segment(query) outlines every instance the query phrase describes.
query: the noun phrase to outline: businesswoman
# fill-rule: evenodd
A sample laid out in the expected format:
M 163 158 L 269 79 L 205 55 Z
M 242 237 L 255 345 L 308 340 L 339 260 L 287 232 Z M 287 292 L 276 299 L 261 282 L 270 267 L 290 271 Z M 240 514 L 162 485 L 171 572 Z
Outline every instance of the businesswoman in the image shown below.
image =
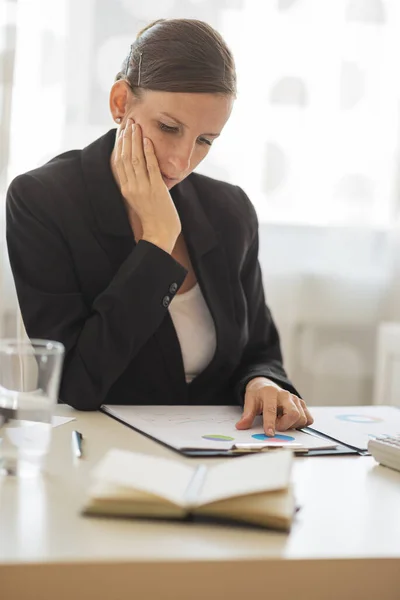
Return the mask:
M 244 407 L 237 428 L 250 428 L 256 415 L 262 413 L 266 434 L 312 423 L 310 413 L 283 369 L 278 333 L 264 298 L 258 255 L 258 224 L 254 208 L 241 188 L 194 173 L 228 120 L 235 99 L 236 79 L 233 58 L 221 36 L 206 23 L 194 20 L 174 19 L 155 21 L 138 35 L 110 91 L 110 111 L 117 126 L 82 150 L 67 151 L 41 167 L 17 177 L 9 187 L 7 198 L 7 238 L 9 255 L 24 323 L 29 336 L 62 341 L 66 352 L 60 399 L 80 410 L 94 410 L 105 404 L 238 404 Z

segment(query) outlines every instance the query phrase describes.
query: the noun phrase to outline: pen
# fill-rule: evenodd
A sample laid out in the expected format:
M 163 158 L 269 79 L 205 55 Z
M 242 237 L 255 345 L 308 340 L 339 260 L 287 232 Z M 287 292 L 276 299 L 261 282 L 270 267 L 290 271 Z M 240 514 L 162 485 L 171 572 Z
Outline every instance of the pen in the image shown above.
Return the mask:
M 82 448 L 83 437 L 81 433 L 75 430 L 72 433 L 72 444 L 74 453 L 77 458 L 82 458 L 83 455 Z
M 280 442 L 267 442 L 265 443 L 262 442 L 258 443 L 237 443 L 232 445 L 229 451 L 241 453 L 262 452 L 268 451 L 274 449 L 292 449 L 296 451 L 307 451 L 307 449 L 301 444 L 294 442 L 287 442 L 283 444 Z
M 283 444 L 279 442 L 261 443 L 237 443 L 226 449 L 202 449 L 187 447 L 181 448 L 181 452 L 188 456 L 237 456 L 245 454 L 272 451 L 278 449 L 287 449 L 291 450 L 296 454 L 307 454 L 310 450 L 299 443 L 291 442 Z

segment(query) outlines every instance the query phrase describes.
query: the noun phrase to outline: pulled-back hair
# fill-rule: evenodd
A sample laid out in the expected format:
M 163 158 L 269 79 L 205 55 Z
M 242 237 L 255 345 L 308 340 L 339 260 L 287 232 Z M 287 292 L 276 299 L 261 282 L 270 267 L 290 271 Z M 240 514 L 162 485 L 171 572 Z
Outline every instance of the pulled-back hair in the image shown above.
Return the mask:
M 140 89 L 172 92 L 195 93 L 213 93 L 236 96 L 236 74 L 233 56 L 221 35 L 204 21 L 189 19 L 161 19 L 151 23 L 139 33 L 133 44 L 120 72 L 116 75 L 116 80 L 125 79 L 135 94 L 140 96 Z

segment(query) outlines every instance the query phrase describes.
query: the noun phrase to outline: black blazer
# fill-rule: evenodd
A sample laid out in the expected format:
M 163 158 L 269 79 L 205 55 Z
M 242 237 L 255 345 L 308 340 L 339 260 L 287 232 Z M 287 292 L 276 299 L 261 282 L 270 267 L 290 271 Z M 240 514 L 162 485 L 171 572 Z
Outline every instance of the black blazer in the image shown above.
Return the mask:
M 85 148 L 64 153 L 39 168 L 17 177 L 10 185 L 7 196 L 7 238 L 10 261 L 24 323 L 29 337 L 57 340 L 65 344 L 66 352 L 60 395 L 62 401 L 82 410 L 98 409 L 103 403 L 118 404 L 235 404 L 243 402 L 244 387 L 252 377 L 264 375 L 297 395 L 283 368 L 278 333 L 264 299 L 260 267 L 258 261 L 258 224 L 254 207 L 240 188 L 194 173 L 170 191 L 182 222 L 182 229 L 196 276 L 215 323 L 217 346 L 212 362 L 190 384 L 186 384 L 180 345 L 167 307 L 185 278 L 186 270 L 167 253 L 145 240 L 135 244 L 122 197 L 111 172 L 110 157 L 115 141 L 114 129 Z

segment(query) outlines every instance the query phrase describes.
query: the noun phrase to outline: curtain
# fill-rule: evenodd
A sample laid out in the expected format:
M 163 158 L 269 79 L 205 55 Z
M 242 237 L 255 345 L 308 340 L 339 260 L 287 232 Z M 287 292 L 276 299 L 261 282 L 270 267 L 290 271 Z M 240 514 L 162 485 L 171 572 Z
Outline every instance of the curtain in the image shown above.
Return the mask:
M 129 0 L 18 0 L 18 14 L 15 2 L 6 1 L 2 27 L 8 41 L 1 55 L 3 69 L 1 146 L 2 200 L 6 186 L 17 174 L 38 166 L 59 152 L 87 144 L 113 126 L 108 109 L 108 91 L 137 31 L 154 19 L 162 17 L 203 18 L 220 31 L 232 49 L 236 60 L 239 91 L 232 117 L 199 172 L 242 186 L 256 206 L 260 222 L 260 256 L 266 294 L 281 333 L 285 362 L 290 375 L 310 404 L 363 404 L 371 402 L 376 358 L 376 340 L 380 324 L 388 320 L 400 321 L 399 204 L 400 76 L 400 4 L 395 0 L 195 0 L 151 0 L 142 3 Z M 2 291 L 0 313 L 3 333 L 13 334 L 18 312 L 3 246 Z
M 15 60 L 16 42 L 17 0 L 1 0 L 0 5 L 0 121 L 1 125 L 0 130 L 0 203 L 4 206 L 5 191 L 8 181 L 7 177 L 10 153 L 11 125 L 12 100 L 13 96 L 13 81 Z M 7 274 L 7 260 L 5 244 L 5 233 L 4 212 L 2 209 L 0 219 L 0 288 L 1 292 L 0 299 L 0 336 L 7 328 L 7 318 L 13 320 L 13 311 L 8 313 L 4 310 L 6 290 L 10 288 L 10 283 Z

